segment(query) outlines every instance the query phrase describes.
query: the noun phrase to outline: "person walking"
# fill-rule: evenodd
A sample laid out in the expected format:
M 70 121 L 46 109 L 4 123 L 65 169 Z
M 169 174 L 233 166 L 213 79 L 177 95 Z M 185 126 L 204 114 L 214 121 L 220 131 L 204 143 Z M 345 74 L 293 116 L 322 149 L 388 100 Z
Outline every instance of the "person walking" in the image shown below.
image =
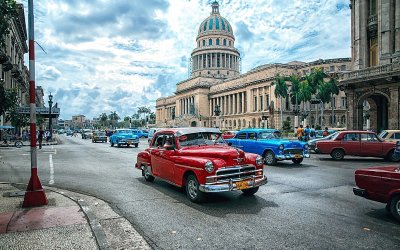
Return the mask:
M 44 132 L 42 128 L 40 128 L 38 135 L 39 149 L 43 148 L 42 147 L 42 142 L 44 134 Z
M 300 125 L 298 129 L 297 130 L 296 135 L 299 141 L 302 141 L 303 139 L 304 132 L 303 125 Z
M 325 131 L 324 129 L 322 136 L 323 134 L 323 137 L 325 137 L 329 135 L 328 127 L 325 127 Z
M 310 131 L 311 131 L 309 126 L 308 124 L 304 130 L 304 141 L 305 141 L 307 142 L 310 138 Z

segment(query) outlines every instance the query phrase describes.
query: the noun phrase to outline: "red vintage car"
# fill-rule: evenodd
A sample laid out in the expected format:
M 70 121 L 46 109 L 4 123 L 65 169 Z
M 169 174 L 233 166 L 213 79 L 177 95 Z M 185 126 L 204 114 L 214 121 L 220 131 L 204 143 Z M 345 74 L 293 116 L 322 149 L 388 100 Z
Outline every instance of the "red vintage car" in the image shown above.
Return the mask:
M 330 154 L 333 159 L 338 160 L 342 160 L 345 155 L 357 156 L 366 157 L 375 157 L 384 158 L 391 161 L 396 162 L 400 160 L 400 156 L 395 153 L 396 142 L 391 142 L 385 141 L 378 137 L 375 132 L 369 131 L 360 131 L 341 131 L 335 136 L 329 140 L 325 140 L 316 142 L 316 150 L 324 154 Z
M 400 166 L 389 166 L 385 167 L 376 167 L 356 170 L 355 177 L 356 187 L 353 188 L 353 194 L 364 197 L 368 199 L 384 203 L 386 203 L 386 209 L 391 212 L 396 219 L 400 221 Z
M 235 137 L 235 136 L 237 132 L 238 131 L 226 131 L 222 133 L 222 138 L 225 139 L 230 139 L 234 137 Z
M 201 202 L 207 192 L 220 192 L 236 190 L 240 190 L 246 195 L 252 195 L 256 193 L 260 186 L 267 183 L 267 178 L 263 172 L 263 158 L 257 154 L 245 153 L 241 150 L 228 146 L 221 137 L 221 133 L 218 129 L 212 128 L 177 128 L 158 131 L 153 137 L 150 147 L 138 154 L 137 159 L 136 168 L 141 170 L 146 181 L 153 182 L 156 177 L 176 186 L 181 187 L 185 187 L 188 198 L 194 202 Z

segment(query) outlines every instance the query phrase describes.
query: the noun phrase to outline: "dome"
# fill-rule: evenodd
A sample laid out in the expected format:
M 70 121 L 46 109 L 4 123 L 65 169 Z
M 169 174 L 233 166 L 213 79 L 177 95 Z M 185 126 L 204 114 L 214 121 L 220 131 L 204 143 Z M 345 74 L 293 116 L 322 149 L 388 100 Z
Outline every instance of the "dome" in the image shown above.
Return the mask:
M 200 36 L 210 32 L 214 33 L 219 31 L 222 34 L 229 35 L 233 36 L 233 32 L 232 27 L 228 21 L 223 17 L 220 15 L 219 10 L 219 5 L 216 1 L 212 3 L 212 11 L 210 16 L 203 21 L 200 25 L 198 32 L 198 36 Z

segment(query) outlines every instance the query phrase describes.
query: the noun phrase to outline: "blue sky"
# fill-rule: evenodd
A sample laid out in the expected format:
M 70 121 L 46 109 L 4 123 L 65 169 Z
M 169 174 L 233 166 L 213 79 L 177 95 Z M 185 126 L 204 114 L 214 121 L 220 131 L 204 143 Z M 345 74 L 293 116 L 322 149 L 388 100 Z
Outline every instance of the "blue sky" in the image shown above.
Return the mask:
M 35 16 L 35 40 L 42 46 L 46 54 L 36 45 L 36 85 L 43 87 L 46 99 L 50 91 L 61 109 L 60 118 L 71 119 L 72 115 L 82 114 L 91 119 L 104 112 L 108 114 L 114 110 L 122 117 L 135 113 L 138 107 L 147 106 L 154 110 L 155 100 L 160 97 L 174 94 L 177 83 L 188 78 L 187 65 L 191 51 L 195 48 L 197 31 L 201 22 L 210 15 L 212 1 L 204 0 L 67 0 L 35 0 L 34 4 Z M 262 64 L 275 63 L 283 63 L 296 60 L 305 62 L 315 60 L 350 56 L 350 11 L 347 0 L 220 0 L 220 13 L 231 23 L 236 39 L 236 47 L 242 53 L 242 74 Z M 27 0 L 23 0 L 25 10 L 27 14 Z

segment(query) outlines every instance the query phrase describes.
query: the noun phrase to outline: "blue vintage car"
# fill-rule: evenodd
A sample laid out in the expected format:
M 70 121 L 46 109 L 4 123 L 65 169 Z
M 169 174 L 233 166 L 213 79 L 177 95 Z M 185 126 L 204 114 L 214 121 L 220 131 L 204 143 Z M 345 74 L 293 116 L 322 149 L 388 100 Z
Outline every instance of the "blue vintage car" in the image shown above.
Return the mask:
M 131 129 L 133 133 L 134 134 L 138 136 L 140 138 L 147 138 L 148 136 L 148 132 L 144 132 L 143 130 L 135 129 Z
M 275 129 L 244 129 L 237 133 L 234 138 L 225 140 L 230 144 L 247 152 L 259 154 L 263 157 L 267 165 L 275 165 L 277 161 L 288 160 L 292 160 L 293 163 L 300 164 L 304 158 L 310 158 L 308 146 L 305 142 L 293 141 L 281 138 L 281 134 L 279 130 Z
M 139 137 L 133 133 L 131 129 L 118 129 L 110 136 L 109 140 L 112 148 L 115 145 L 117 145 L 117 147 L 121 147 L 123 145 L 127 145 L 125 146 L 129 147 L 129 145 L 133 145 L 136 147 L 138 147 L 139 143 Z

